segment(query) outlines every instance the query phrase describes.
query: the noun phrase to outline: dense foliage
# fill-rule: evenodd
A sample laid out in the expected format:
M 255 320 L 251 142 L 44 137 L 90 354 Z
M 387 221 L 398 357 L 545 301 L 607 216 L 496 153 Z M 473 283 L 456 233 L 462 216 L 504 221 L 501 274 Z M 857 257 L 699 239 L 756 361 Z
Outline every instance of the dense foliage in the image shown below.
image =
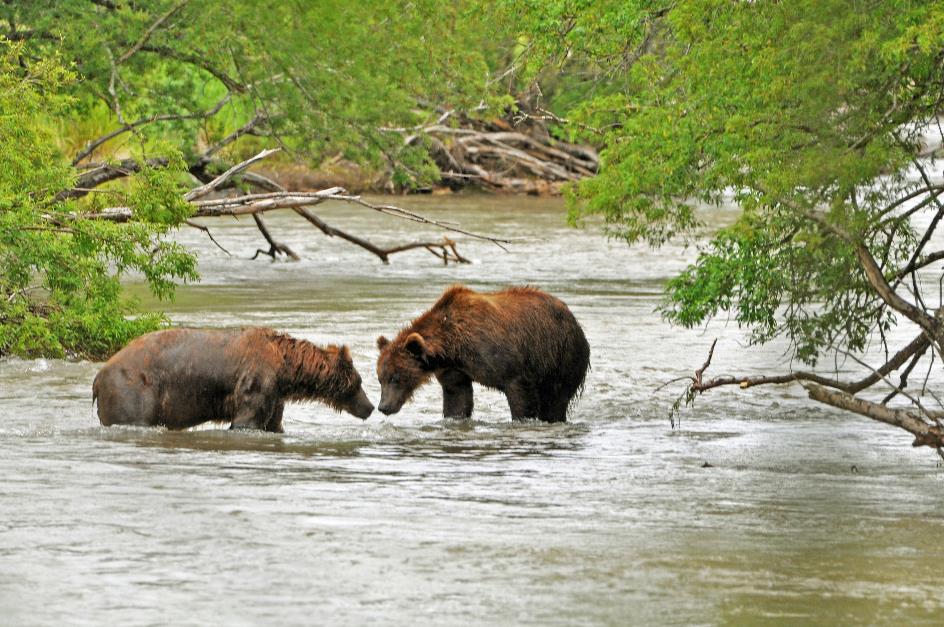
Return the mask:
M 153 292 L 162 298 L 171 295 L 175 279 L 195 279 L 195 263 L 192 256 L 175 244 L 163 240 L 161 236 L 188 214 L 189 208 L 177 192 L 172 168 L 143 171 L 131 187 L 111 193 L 109 200 L 131 207 L 139 218 L 126 224 L 78 217 L 74 201 L 59 200 L 57 193 L 72 186 L 74 172 L 58 148 L 48 120 L 73 106 L 72 99 L 63 95 L 75 76 L 53 57 L 24 65 L 21 46 L 0 42 L 0 175 L 0 353 L 60 355 L 67 353 L 101 355 L 113 350 L 132 337 L 159 325 L 162 317 L 150 315 L 129 318 L 135 304 L 121 295 L 120 277 L 130 272 L 142 273 Z
M 152 116 L 179 117 L 137 127 L 137 140 L 170 139 L 191 165 L 206 147 L 248 123 L 247 133 L 273 137 L 295 157 L 315 162 L 338 153 L 359 163 L 398 167 L 397 177 L 422 176 L 410 168 L 427 168 L 421 146 L 403 147 L 402 137 L 383 132 L 383 126 L 414 126 L 427 112 L 417 105 L 472 108 L 486 101 L 487 68 L 482 52 L 488 34 L 467 6 L 435 0 L 355 3 L 333 0 L 283 2 L 273 1 L 154 0 L 147 2 L 76 0 L 40 0 L 0 4 L 0 24 L 8 24 L 7 38 L 24 40 L 29 54 L 44 57 L 54 52 L 73 64 L 79 77 L 71 89 L 83 111 L 75 119 L 101 128 L 83 128 L 79 142 L 102 135 L 120 124 L 146 120 Z M 115 154 L 129 138 L 126 134 L 103 146 L 97 154 Z M 243 142 L 243 154 L 253 149 L 252 142 Z
M 571 221 L 601 217 L 610 236 L 654 244 L 699 233 L 699 207 L 725 202 L 740 208 L 738 220 L 712 235 L 695 263 L 668 284 L 664 315 L 685 326 L 699 325 L 719 314 L 733 317 L 758 343 L 785 336 L 796 360 L 814 367 L 824 354 L 840 355 L 868 369 L 859 380 L 845 380 L 838 372 L 790 370 L 784 374 L 704 377 L 704 366 L 694 374 L 684 399 L 718 386 L 803 382 L 811 398 L 903 428 L 915 435 L 914 445 L 934 446 L 944 458 L 944 407 L 926 384 L 909 393 L 907 376 L 925 356 L 932 362 L 944 353 L 944 299 L 938 287 L 942 274 L 931 269 L 944 257 L 934 238 L 944 215 L 944 185 L 934 155 L 942 150 L 944 131 L 939 119 L 944 103 L 944 2 L 849 2 L 838 0 L 756 1 L 702 0 L 611 2 L 505 0 L 502 11 L 523 14 L 522 77 L 547 87 L 539 90 L 565 133 L 599 143 L 602 149 L 600 174 L 571 188 Z M 885 331 L 907 319 L 913 339 L 905 345 L 893 346 Z M 862 355 L 874 339 L 884 350 L 884 363 L 869 363 Z M 882 399 L 858 395 L 876 385 L 892 388 Z M 908 399 L 906 407 L 888 405 L 895 397 Z
M 135 304 L 121 295 L 120 280 L 131 272 L 143 276 L 154 295 L 171 298 L 175 281 L 196 279 L 194 258 L 166 238 L 192 211 L 180 194 L 197 180 L 205 182 L 238 158 L 265 146 L 281 145 L 287 158 L 315 163 L 336 154 L 373 168 L 386 169 L 397 183 L 408 186 L 436 175 L 421 140 L 405 146 L 402 136 L 383 129 L 419 124 L 438 107 L 480 108 L 488 104 L 487 67 L 482 51 L 490 46 L 484 27 L 476 27 L 481 15 L 460 4 L 425 0 L 406 2 L 278 2 L 190 0 L 121 1 L 101 0 L 39 0 L 0 3 L 0 259 L 0 355 L 107 355 L 135 335 L 161 324 L 161 316 L 135 316 Z M 92 218 L 105 207 L 131 207 L 132 219 L 124 223 Z
M 528 7 L 535 58 L 571 77 L 558 101 L 571 101 L 568 130 L 603 144 L 601 174 L 573 189 L 572 220 L 602 215 L 609 234 L 631 241 L 664 242 L 667 238 L 696 232 L 698 206 L 728 201 L 744 209 L 736 223 L 716 234 L 692 267 L 669 284 L 666 317 L 685 326 L 698 325 L 721 311 L 729 311 L 762 342 L 782 333 L 791 340 L 798 358 L 811 364 L 828 348 L 862 349 L 874 329 L 887 328 L 893 318 L 860 269 L 852 241 L 862 241 L 892 277 L 914 256 L 919 236 L 895 201 L 931 185 L 913 172 L 925 133 L 941 134 L 937 121 L 944 92 L 944 7 L 940 2 L 851 3 L 843 1 L 743 2 L 696 0 L 677 2 L 510 2 L 511 7 Z M 930 200 L 922 206 L 934 214 L 940 206 Z M 811 219 L 812 212 L 823 212 L 825 220 Z

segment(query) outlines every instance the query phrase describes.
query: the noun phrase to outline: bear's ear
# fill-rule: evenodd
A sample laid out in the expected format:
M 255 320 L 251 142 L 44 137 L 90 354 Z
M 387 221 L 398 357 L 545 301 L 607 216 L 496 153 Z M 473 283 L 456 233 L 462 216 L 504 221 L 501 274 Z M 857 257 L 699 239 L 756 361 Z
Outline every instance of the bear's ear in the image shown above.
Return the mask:
M 418 359 L 425 360 L 427 352 L 427 347 L 424 339 L 419 333 L 413 332 L 405 339 L 405 348 L 410 354 Z
M 384 336 L 382 335 L 377 338 L 376 344 L 378 349 L 382 351 L 389 343 L 389 340 Z
M 353 363 L 353 360 L 348 345 L 342 345 L 338 353 L 339 357 L 342 361 Z

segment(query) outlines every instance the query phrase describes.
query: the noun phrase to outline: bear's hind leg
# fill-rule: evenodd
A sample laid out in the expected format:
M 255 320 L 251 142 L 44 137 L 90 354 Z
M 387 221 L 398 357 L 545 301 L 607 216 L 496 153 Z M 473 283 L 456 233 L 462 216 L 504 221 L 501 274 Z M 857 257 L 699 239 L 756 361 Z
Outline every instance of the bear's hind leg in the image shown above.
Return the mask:
M 504 392 L 508 401 L 512 419 L 514 421 L 518 421 L 540 417 L 540 396 L 536 387 L 529 383 L 516 379 L 510 383 L 504 388 Z
M 566 422 L 567 412 L 570 400 L 566 395 L 559 394 L 543 398 L 541 402 L 541 406 L 539 418 L 543 421 L 551 423 L 560 422 Z
M 460 370 L 446 370 L 435 375 L 442 387 L 443 393 L 443 414 L 445 418 L 467 419 L 471 417 L 474 406 L 472 380 Z

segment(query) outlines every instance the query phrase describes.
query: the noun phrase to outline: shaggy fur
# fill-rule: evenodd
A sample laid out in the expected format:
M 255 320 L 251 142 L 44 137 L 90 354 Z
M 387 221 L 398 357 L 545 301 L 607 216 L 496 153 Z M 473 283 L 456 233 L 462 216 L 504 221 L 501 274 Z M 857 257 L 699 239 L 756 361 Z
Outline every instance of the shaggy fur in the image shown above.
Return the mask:
M 253 428 L 281 432 L 284 401 L 318 401 L 363 418 L 367 417 L 373 409 L 361 386 L 361 381 L 346 347 L 329 346 L 324 348 L 266 328 L 247 328 L 236 331 L 174 329 L 155 332 L 136 339 L 110 359 L 97 375 L 93 384 L 93 400 L 97 400 L 99 420 L 103 425 L 124 424 L 162 426 L 172 429 L 185 429 L 207 421 L 232 422 L 232 428 Z
M 563 301 L 535 288 L 517 287 L 493 293 L 478 293 L 462 286 L 455 286 L 448 289 L 434 306 L 401 331 L 392 341 L 382 336 L 378 339 L 379 356 L 376 368 L 383 392 L 379 408 L 385 413 L 396 413 L 411 397 L 415 390 L 435 377 L 442 386 L 444 395 L 443 410 L 446 417 L 470 417 L 473 409 L 472 381 L 503 391 L 508 399 L 513 419 L 537 418 L 549 422 L 565 421 L 569 406 L 582 389 L 589 364 L 589 346 L 580 326 Z

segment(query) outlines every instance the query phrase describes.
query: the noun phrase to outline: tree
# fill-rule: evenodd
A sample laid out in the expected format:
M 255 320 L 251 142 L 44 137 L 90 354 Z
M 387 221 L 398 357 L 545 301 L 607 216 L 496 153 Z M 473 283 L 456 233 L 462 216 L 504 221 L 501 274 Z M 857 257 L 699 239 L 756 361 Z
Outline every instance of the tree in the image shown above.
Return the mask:
M 188 215 L 191 208 L 177 195 L 173 172 L 184 167 L 179 157 L 169 160 L 166 169 L 143 168 L 133 186 L 117 194 L 136 213 L 136 221 L 121 223 L 89 219 L 76 212 L 75 200 L 56 200 L 57 192 L 71 187 L 75 174 L 60 153 L 45 118 L 71 106 L 72 100 L 62 92 L 75 77 L 54 58 L 22 65 L 22 44 L 0 43 L 0 176 L 0 353 L 61 355 L 65 353 L 104 354 L 140 333 L 158 327 L 163 317 L 150 315 L 128 318 L 135 303 L 121 296 L 120 277 L 129 272 L 142 272 L 152 292 L 161 297 L 171 295 L 175 280 L 195 279 L 195 259 L 177 245 L 162 238 L 170 228 Z
M 787 337 L 796 361 L 810 367 L 776 376 L 738 376 L 704 379 L 705 364 L 692 379 L 688 397 L 717 386 L 802 382 L 815 400 L 903 428 L 915 435 L 914 445 L 944 446 L 941 405 L 927 386 L 908 386 L 908 377 L 919 361 L 944 357 L 944 304 L 937 295 L 937 269 L 932 292 L 926 276 L 944 256 L 933 244 L 944 212 L 942 180 L 929 141 L 940 146 L 944 136 L 939 120 L 944 95 L 944 6 L 941 2 L 851 3 L 834 0 L 735 2 L 724 0 L 613 3 L 564 0 L 536 9 L 534 3 L 511 1 L 503 6 L 531 16 L 523 22 L 533 67 L 551 62 L 572 76 L 566 95 L 572 105 L 557 118 L 569 132 L 602 142 L 600 175 L 571 187 L 571 220 L 601 215 L 610 236 L 659 244 L 675 236 L 691 236 L 698 225 L 696 206 L 731 201 L 743 209 L 736 223 L 719 231 L 703 246 L 696 262 L 668 285 L 664 313 L 670 321 L 691 327 L 728 311 L 757 343 Z M 852 382 L 816 367 L 828 353 L 865 364 L 867 375 Z M 885 332 L 898 323 L 914 327 L 914 339 L 904 346 L 887 346 Z M 863 354 L 871 341 L 883 343 L 888 359 L 869 364 Z
M 268 178 L 244 168 L 263 147 L 279 146 L 283 154 L 315 163 L 336 153 L 373 168 L 387 168 L 401 185 L 418 184 L 436 172 L 422 142 L 408 142 L 381 129 L 427 123 L 431 114 L 417 103 L 431 102 L 468 109 L 488 107 L 487 64 L 478 50 L 486 37 L 469 5 L 431 1 L 351 3 L 333 0 L 314 2 L 159 0 L 144 3 L 121 0 L 42 0 L 0 3 L 3 168 L 0 185 L 0 354 L 107 356 L 133 336 L 166 322 L 159 316 L 135 316 L 135 304 L 121 296 L 120 280 L 131 272 L 142 274 L 158 297 L 171 298 L 176 282 L 197 279 L 194 257 L 167 240 L 168 234 L 194 216 L 251 213 L 273 256 L 295 253 L 275 240 L 261 218 L 263 210 L 289 206 L 316 228 L 361 246 L 385 262 L 392 253 L 423 247 L 445 261 L 464 261 L 450 239 L 383 248 L 324 223 L 310 208 L 330 197 L 410 219 L 437 224 L 395 207 L 371 205 L 336 188 L 321 194 L 292 194 Z M 190 190 L 194 180 L 217 191 L 227 187 L 248 194 L 233 202 L 201 198 L 207 187 Z

